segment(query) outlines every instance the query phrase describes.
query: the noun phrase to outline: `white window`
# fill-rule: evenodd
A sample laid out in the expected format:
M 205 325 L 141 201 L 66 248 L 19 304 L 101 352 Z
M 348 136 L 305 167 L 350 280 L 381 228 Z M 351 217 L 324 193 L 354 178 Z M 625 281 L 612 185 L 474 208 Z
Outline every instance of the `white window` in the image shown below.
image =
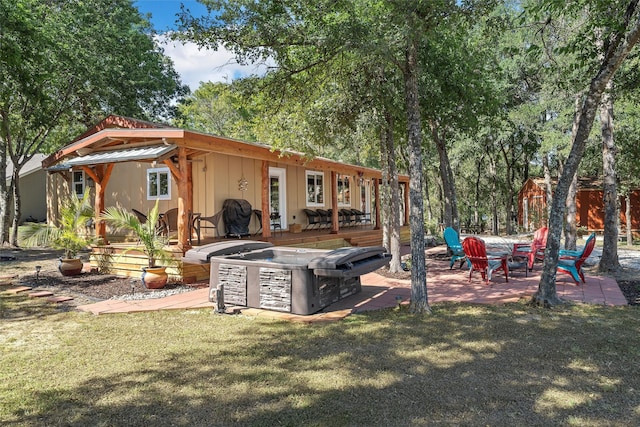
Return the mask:
M 82 198 L 84 196 L 85 186 L 85 180 L 84 171 L 72 171 L 72 188 L 73 194 L 75 194 L 78 198 Z
M 153 168 L 147 170 L 147 200 L 171 200 L 171 175 L 168 168 Z
M 351 206 L 350 193 L 350 176 L 342 175 L 337 175 L 337 197 L 339 206 Z
M 307 200 L 306 201 L 307 206 L 324 206 L 324 175 L 322 172 L 306 171 Z

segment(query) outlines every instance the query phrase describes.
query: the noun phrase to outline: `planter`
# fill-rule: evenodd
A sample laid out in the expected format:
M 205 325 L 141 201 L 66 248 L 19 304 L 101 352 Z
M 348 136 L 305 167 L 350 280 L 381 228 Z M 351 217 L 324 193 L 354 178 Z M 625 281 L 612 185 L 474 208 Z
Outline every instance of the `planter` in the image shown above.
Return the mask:
M 82 271 L 83 265 L 82 261 L 78 258 L 65 259 L 61 258 L 59 260 L 58 269 L 63 276 L 68 276 L 79 275 Z
M 292 233 L 301 233 L 302 229 L 302 228 L 301 224 L 295 224 L 295 223 L 289 225 L 289 231 Z
M 164 267 L 144 267 L 142 275 L 142 281 L 144 285 L 147 289 L 161 289 L 166 285 L 168 277 Z

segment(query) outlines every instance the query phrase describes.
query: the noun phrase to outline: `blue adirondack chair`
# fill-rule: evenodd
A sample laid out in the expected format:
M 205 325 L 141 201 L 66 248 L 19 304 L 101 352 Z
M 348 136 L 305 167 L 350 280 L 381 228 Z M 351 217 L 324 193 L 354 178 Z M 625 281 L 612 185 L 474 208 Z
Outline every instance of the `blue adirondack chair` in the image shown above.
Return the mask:
M 451 254 L 450 269 L 451 269 L 457 260 L 461 260 L 459 268 L 461 268 L 465 261 L 469 262 L 468 261 L 459 238 L 457 231 L 451 227 L 447 227 L 444 231 L 444 239 Z
M 585 279 L 582 270 L 582 266 L 584 262 L 590 255 L 594 248 L 596 242 L 595 237 L 595 233 L 592 233 L 586 241 L 585 245 L 581 251 L 563 250 L 559 250 L 559 257 L 557 271 L 569 274 L 571 275 L 576 284 L 585 283 Z

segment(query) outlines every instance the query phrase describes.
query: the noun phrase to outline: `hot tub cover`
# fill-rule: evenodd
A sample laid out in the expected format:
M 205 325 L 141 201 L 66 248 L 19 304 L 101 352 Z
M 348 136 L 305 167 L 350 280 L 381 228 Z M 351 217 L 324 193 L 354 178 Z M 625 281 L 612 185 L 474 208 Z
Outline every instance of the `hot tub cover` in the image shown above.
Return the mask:
M 388 264 L 390 259 L 390 254 L 387 253 L 385 247 L 343 247 L 329 252 L 322 256 L 315 258 L 309 262 L 308 268 L 314 271 L 317 276 L 336 277 L 342 277 L 346 278 L 359 276 L 373 271 Z
M 217 242 L 190 249 L 185 254 L 183 260 L 187 262 L 209 262 L 211 257 L 238 254 L 267 248 L 273 246 L 273 244 L 269 242 L 248 240 L 233 240 L 231 241 Z

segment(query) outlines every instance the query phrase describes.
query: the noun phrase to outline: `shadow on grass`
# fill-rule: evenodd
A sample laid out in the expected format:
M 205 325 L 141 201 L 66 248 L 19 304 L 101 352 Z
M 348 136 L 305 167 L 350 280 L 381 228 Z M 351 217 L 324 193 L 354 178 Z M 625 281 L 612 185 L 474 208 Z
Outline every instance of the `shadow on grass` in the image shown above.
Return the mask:
M 74 335 L 80 341 L 84 334 L 92 334 L 93 348 L 84 348 L 69 341 L 70 351 L 82 360 L 67 366 L 60 362 L 59 370 L 85 369 L 84 380 L 68 385 L 50 384 L 22 397 L 27 401 L 12 404 L 15 424 L 34 425 L 238 425 L 261 426 L 286 425 L 348 426 L 357 425 L 640 425 L 638 378 L 640 338 L 635 328 L 638 312 L 630 308 L 574 307 L 551 312 L 520 305 L 501 307 L 444 304 L 435 307 L 435 315 L 420 320 L 402 311 L 385 311 L 354 316 L 342 322 L 312 326 L 215 315 L 201 311 L 94 317 L 85 331 Z

